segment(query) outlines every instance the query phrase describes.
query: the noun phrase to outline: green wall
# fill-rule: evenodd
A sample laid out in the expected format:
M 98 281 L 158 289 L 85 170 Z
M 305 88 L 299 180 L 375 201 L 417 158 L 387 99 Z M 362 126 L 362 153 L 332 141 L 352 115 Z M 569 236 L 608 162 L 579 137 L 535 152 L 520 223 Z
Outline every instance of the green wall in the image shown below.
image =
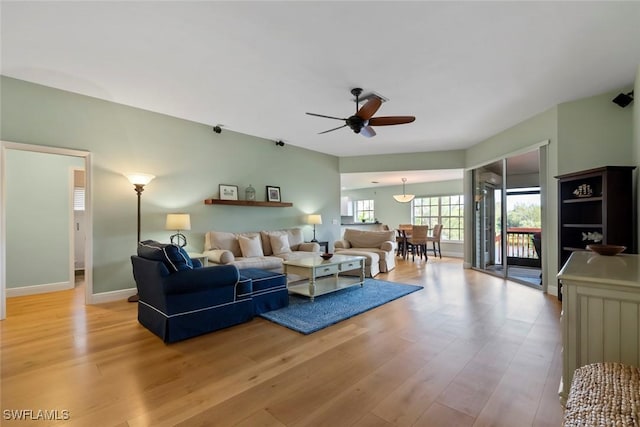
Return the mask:
M 557 145 L 557 107 L 553 107 L 495 135 L 471 147 L 466 151 L 465 168 L 472 168 L 492 162 L 505 156 L 505 154 L 519 151 L 544 141 L 549 140 L 551 145 Z
M 633 149 L 632 138 L 633 129 L 632 122 L 632 114 L 633 108 L 622 108 L 610 101 L 621 92 L 630 92 L 633 88 L 628 87 L 622 89 L 587 98 L 558 105 L 558 138 L 561 143 L 558 147 L 558 175 L 608 165 L 634 165 L 632 153 Z
M 71 287 L 70 278 L 70 244 L 69 240 L 72 224 L 71 198 L 72 194 L 72 171 L 74 167 L 82 169 L 85 163 L 80 158 L 13 150 L 7 150 L 5 175 L 6 179 L 6 268 L 7 288 L 14 288 L 35 285 L 65 284 Z
M 172 232 L 164 230 L 165 213 L 182 212 L 191 213 L 192 231 L 185 232 L 189 243 L 186 250 L 199 252 L 203 248 L 205 232 L 209 230 L 245 231 L 298 226 L 304 228 L 306 238 L 311 238 L 312 228 L 303 222 L 307 213 L 321 213 L 325 222 L 318 231 L 318 238 L 334 241 L 340 236 L 339 220 L 340 182 L 337 157 L 287 145 L 278 148 L 273 141 L 225 130 L 220 134 L 215 134 L 209 126 L 71 93 L 2 76 L 0 139 L 4 141 L 86 150 L 92 153 L 93 169 L 93 238 L 94 294 L 134 287 L 129 256 L 136 251 L 136 195 L 132 186 L 122 174 L 128 172 L 144 172 L 156 175 L 156 179 L 146 186 L 142 196 L 142 237 L 167 241 Z M 265 185 L 281 186 L 282 201 L 293 202 L 293 208 L 266 208 L 205 205 L 202 200 L 217 196 L 219 184 L 238 184 L 241 199 L 248 184 L 256 188 L 258 200 L 264 200 Z M 32 265 L 32 259 L 24 259 L 25 265 Z
M 395 171 L 418 170 L 457 169 L 464 167 L 465 155 L 465 150 L 453 150 L 449 151 L 445 151 L 376 155 L 369 155 L 346 157 L 339 158 L 339 169 L 341 173 L 345 173 Z

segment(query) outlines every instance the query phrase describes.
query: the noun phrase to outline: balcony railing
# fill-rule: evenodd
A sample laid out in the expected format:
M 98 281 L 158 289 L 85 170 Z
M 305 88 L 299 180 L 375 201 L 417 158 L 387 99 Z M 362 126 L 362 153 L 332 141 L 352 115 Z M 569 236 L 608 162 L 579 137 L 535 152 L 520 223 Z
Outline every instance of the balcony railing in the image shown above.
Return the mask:
M 538 228 L 513 227 L 507 229 L 506 237 L 507 239 L 507 265 L 513 265 L 535 267 L 541 267 L 541 262 L 539 255 L 540 247 L 536 248 L 534 237 L 536 233 L 540 233 L 542 229 Z M 500 248 L 500 236 L 496 236 L 496 249 Z

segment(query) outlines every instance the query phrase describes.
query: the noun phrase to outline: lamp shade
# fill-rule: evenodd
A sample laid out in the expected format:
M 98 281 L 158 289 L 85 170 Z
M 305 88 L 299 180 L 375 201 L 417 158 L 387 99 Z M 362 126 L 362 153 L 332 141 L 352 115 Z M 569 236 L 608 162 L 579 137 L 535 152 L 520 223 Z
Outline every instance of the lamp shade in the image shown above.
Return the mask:
M 406 178 L 402 178 L 403 186 L 403 194 L 399 195 L 393 195 L 393 198 L 398 202 L 403 203 L 407 203 L 411 201 L 415 198 L 415 195 L 410 194 L 406 194 L 405 189 L 405 184 L 407 180 Z
M 190 214 L 178 213 L 176 214 L 167 214 L 165 228 L 168 230 L 191 230 L 190 218 Z
M 403 203 L 407 203 L 411 201 L 415 198 L 415 195 L 407 194 L 404 194 L 400 195 L 393 195 L 393 198 L 398 202 Z
M 307 223 L 310 224 L 315 225 L 322 224 L 322 218 L 320 214 L 312 214 L 308 216 Z
M 154 175 L 143 173 L 139 173 L 135 172 L 137 173 L 128 173 L 124 174 L 131 183 L 131 184 L 136 185 L 142 185 L 142 186 L 146 185 L 154 179 L 155 177 Z

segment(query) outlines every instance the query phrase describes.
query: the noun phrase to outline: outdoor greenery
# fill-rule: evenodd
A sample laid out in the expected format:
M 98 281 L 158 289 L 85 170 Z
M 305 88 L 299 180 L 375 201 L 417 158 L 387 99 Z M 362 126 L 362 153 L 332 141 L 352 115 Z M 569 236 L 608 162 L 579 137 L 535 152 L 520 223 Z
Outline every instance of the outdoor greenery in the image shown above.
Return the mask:
M 539 205 L 534 204 L 516 203 L 513 208 L 513 209 L 507 212 L 507 228 L 519 227 L 536 228 L 541 228 L 541 209 Z

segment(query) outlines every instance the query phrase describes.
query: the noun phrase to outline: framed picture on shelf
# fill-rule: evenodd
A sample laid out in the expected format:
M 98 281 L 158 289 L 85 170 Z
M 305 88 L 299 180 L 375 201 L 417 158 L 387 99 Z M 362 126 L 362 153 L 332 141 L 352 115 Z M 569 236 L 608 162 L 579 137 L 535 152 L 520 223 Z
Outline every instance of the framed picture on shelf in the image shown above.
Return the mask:
M 272 186 L 266 186 L 267 197 L 267 201 L 272 202 L 281 202 L 281 198 L 280 187 Z
M 223 200 L 238 200 L 238 186 L 234 185 L 229 185 L 221 184 L 219 185 L 219 189 L 220 199 Z

